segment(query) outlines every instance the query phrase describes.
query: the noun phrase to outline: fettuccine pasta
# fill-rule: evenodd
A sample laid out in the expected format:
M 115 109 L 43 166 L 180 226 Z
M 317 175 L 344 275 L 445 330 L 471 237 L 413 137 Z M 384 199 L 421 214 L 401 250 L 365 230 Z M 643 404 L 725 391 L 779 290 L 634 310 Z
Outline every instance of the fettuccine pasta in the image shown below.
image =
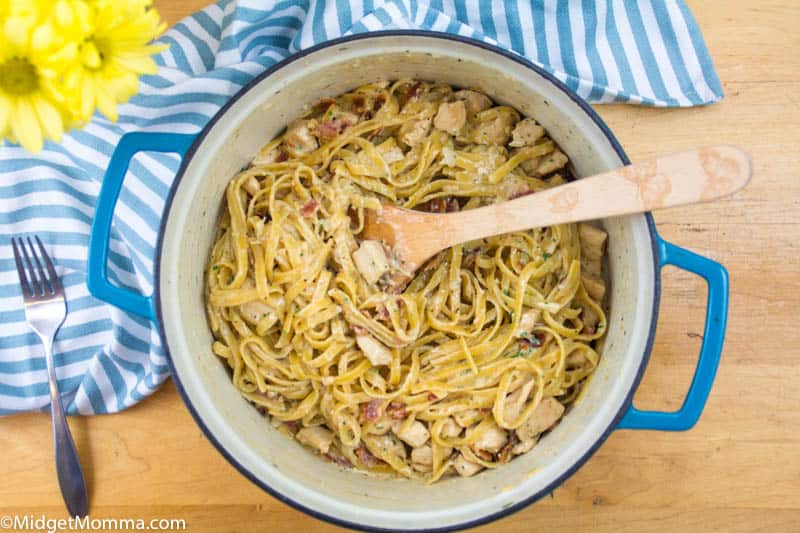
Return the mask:
M 588 224 L 559 225 L 469 242 L 441 252 L 410 277 L 404 275 L 387 243 L 360 239 L 367 209 L 380 210 L 383 203 L 436 212 L 470 209 L 555 186 L 570 178 L 567 158 L 536 121 L 475 91 L 412 80 L 375 83 L 318 103 L 266 146 L 229 184 L 207 270 L 207 312 L 214 339 L 213 352 L 228 363 L 234 386 L 282 431 L 339 465 L 377 473 L 394 473 L 432 483 L 451 473 L 468 477 L 485 468 L 494 468 L 533 448 L 541 436 L 560 420 L 598 364 L 599 347 L 606 329 L 602 267 L 606 233 Z

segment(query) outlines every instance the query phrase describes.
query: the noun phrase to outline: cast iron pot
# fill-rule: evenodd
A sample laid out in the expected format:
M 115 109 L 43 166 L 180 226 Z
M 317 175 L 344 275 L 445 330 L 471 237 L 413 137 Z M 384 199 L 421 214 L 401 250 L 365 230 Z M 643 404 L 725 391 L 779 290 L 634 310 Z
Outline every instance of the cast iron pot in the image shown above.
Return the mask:
M 586 103 L 557 79 L 519 56 L 482 43 L 450 35 L 408 31 L 392 31 L 345 37 L 308 49 L 272 67 L 232 97 L 199 134 L 135 133 L 124 135 L 114 153 L 101 190 L 90 242 L 88 285 L 93 296 L 157 322 L 174 381 L 194 419 L 223 456 L 244 475 L 278 499 L 313 516 L 347 527 L 382 530 L 444 530 L 475 526 L 513 513 L 552 491 L 583 464 L 615 429 L 684 430 L 693 427 L 705 405 L 721 355 L 727 312 L 728 278 L 722 265 L 661 240 L 649 214 L 613 218 L 601 221 L 608 233 L 609 305 L 608 335 L 599 365 L 581 401 L 532 451 L 495 470 L 487 470 L 471 478 L 450 478 L 429 487 L 404 479 L 376 479 L 330 464 L 273 429 L 233 386 L 224 364 L 211 351 L 212 340 L 204 310 L 204 271 L 225 189 L 231 177 L 308 105 L 323 97 L 334 96 L 376 79 L 418 78 L 478 89 L 538 120 L 569 156 L 578 175 L 592 175 L 628 163 L 627 156 L 609 129 Z M 708 283 L 708 304 L 703 341 L 693 381 L 681 409 L 670 413 L 637 410 L 631 401 L 647 364 L 656 328 L 661 268 L 668 263 L 702 276 Z M 147 297 L 109 284 L 106 271 L 109 232 L 114 208 L 130 158 L 142 150 L 180 153 L 183 161 L 167 200 L 156 248 L 154 295 Z

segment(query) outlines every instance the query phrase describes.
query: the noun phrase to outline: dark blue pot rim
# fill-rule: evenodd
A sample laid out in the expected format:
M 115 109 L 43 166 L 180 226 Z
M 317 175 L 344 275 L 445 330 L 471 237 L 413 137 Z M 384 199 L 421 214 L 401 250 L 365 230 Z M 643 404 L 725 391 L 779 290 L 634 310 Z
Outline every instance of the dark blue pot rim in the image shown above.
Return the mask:
M 495 46 L 469 38 L 443 33 L 418 30 L 388 30 L 353 35 L 330 40 L 299 52 L 270 67 L 238 91 L 214 116 L 199 134 L 183 158 L 182 163 L 167 197 L 157 239 L 154 272 L 154 293 L 157 324 L 163 323 L 162 306 L 159 292 L 162 245 L 167 221 L 175 193 L 189 163 L 210 130 L 235 102 L 256 85 L 282 68 L 301 58 L 326 48 L 352 42 L 380 37 L 423 37 L 454 41 L 493 52 L 528 68 L 547 80 L 573 100 L 598 126 L 624 164 L 631 163 L 619 142 L 606 124 L 588 103 L 554 76 L 521 56 Z M 569 468 L 545 487 L 527 498 L 499 511 L 474 520 L 438 528 L 406 529 L 401 531 L 423 531 L 438 532 L 453 531 L 480 526 L 508 516 L 539 500 L 559 486 L 586 462 L 608 438 L 630 406 L 640 383 L 651 354 L 656 328 L 661 290 L 658 260 L 658 236 L 652 215 L 648 212 L 644 214 L 648 227 L 653 257 L 654 283 L 654 295 L 651 322 L 643 355 L 632 386 L 623 404 L 610 424 L 585 454 Z M 209 430 L 193 405 L 177 374 L 163 330 L 159 328 L 160 334 L 173 380 L 186 406 L 206 437 L 227 460 L 246 478 L 280 501 L 315 518 L 346 528 L 367 531 L 397 531 L 392 529 L 376 528 L 326 515 L 284 495 L 263 482 L 234 458 Z

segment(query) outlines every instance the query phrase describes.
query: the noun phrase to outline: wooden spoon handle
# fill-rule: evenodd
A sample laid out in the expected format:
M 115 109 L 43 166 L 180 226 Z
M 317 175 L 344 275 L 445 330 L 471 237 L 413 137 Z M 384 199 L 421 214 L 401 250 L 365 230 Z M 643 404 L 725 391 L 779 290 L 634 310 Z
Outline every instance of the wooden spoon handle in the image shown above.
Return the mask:
M 709 201 L 732 194 L 746 185 L 751 176 L 751 163 L 749 155 L 739 148 L 725 145 L 715 145 L 691 150 L 644 161 L 513 200 L 446 216 L 450 219 L 448 241 L 455 243 L 533 228 L 643 212 L 662 208 Z

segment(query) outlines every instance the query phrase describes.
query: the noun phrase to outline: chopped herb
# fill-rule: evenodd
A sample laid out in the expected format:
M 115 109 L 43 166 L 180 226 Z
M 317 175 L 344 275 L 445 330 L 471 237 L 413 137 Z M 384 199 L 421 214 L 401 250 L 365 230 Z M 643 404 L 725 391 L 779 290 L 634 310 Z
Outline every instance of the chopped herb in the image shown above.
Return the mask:
M 529 343 L 532 346 L 537 347 L 541 347 L 542 343 L 538 336 L 534 334 L 529 332 L 525 332 L 521 331 L 519 336 Z
M 215 265 L 217 264 L 213 265 L 212 270 L 216 271 L 217 269 L 218 271 L 219 265 Z
M 553 256 L 552 255 L 552 254 L 545 252 L 544 252 L 542 256 L 544 260 L 546 260 Z
M 375 429 L 380 430 L 382 430 L 384 426 L 381 424 L 379 424 L 375 426 Z
M 507 509 L 511 507 L 515 504 L 514 502 L 510 502 L 505 504 L 502 506 L 502 509 Z
M 516 358 L 523 357 L 528 355 L 533 351 L 530 349 L 526 349 L 524 350 L 519 350 L 514 352 L 510 352 L 505 356 L 508 358 Z
M 599 330 L 603 328 L 604 326 L 604 324 L 603 323 L 599 323 L 598 325 L 597 323 L 596 329 Z
M 506 296 L 510 296 L 510 290 L 507 288 L 503 291 Z

